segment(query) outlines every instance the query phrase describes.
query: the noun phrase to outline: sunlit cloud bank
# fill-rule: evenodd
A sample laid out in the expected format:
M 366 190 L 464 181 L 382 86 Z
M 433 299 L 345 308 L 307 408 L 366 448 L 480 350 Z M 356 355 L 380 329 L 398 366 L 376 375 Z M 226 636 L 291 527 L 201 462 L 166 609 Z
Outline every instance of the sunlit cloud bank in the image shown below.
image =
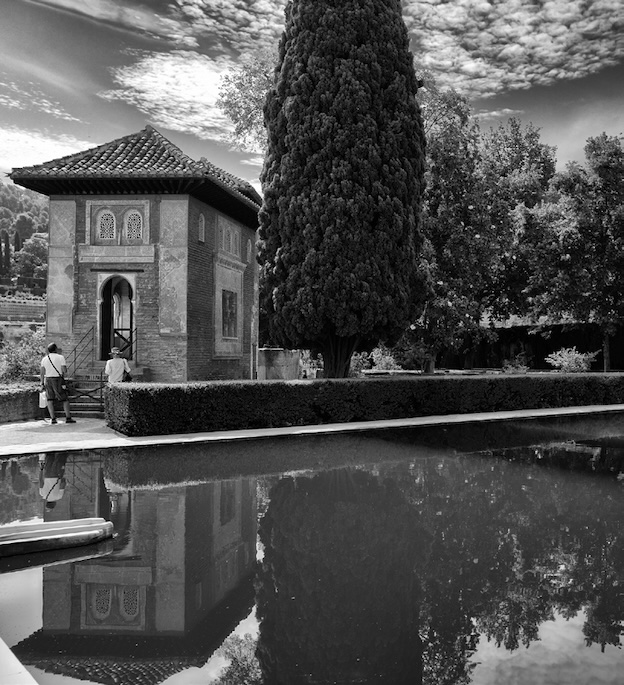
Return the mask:
M 547 0 L 537 3 L 530 0 L 509 0 L 492 4 L 486 0 L 408 0 L 404 5 L 404 17 L 416 43 L 416 57 L 421 66 L 434 72 L 442 86 L 452 87 L 469 97 L 490 97 L 502 92 L 528 88 L 589 75 L 606 66 L 617 64 L 624 57 L 624 34 L 621 29 L 624 18 L 624 4 L 619 0 Z
M 99 144 L 91 141 L 85 141 L 66 135 L 55 136 L 43 131 L 29 130 L 23 130 L 16 127 L 0 127 L 0 138 L 2 142 L 0 149 L 0 172 L 9 172 L 13 168 L 19 168 L 39 164 L 61 157 L 91 148 Z
M 195 135 L 201 139 L 226 143 L 233 128 L 231 122 L 216 105 L 220 78 L 232 64 L 225 59 L 218 61 L 192 51 L 176 51 L 169 53 L 144 53 L 134 64 L 114 70 L 113 75 L 119 88 L 98 94 L 107 100 L 121 100 L 136 107 L 148 117 L 152 123 L 169 129 Z

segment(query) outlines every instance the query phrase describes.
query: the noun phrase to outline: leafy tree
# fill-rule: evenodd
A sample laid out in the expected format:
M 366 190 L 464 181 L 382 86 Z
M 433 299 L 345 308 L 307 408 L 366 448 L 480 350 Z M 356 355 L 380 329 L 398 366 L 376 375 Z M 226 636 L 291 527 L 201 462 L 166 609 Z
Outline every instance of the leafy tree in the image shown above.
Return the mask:
M 15 268 L 15 275 L 23 277 L 47 278 L 48 245 L 48 241 L 38 236 L 33 236 L 25 241 L 21 250 L 14 254 Z
M 274 50 L 264 49 L 242 57 L 237 67 L 222 77 L 217 104 L 234 124 L 233 143 L 238 147 L 264 153 L 266 146 L 266 133 L 263 110 L 267 93 L 272 85 L 277 56 Z
M 40 361 L 44 354 L 45 342 L 45 332 L 42 328 L 35 331 L 29 331 L 19 340 L 7 342 L 0 349 L 0 381 L 4 382 L 20 380 L 29 375 L 39 375 Z
M 499 240 L 491 220 L 486 198 L 486 189 L 480 167 L 480 131 L 466 99 L 452 90 L 440 91 L 430 76 L 423 74 L 425 87 L 419 91 L 427 134 L 426 185 L 423 207 L 423 229 L 426 239 L 425 255 L 430 266 L 433 291 L 420 318 L 411 324 L 400 343 L 397 355 L 406 366 L 421 365 L 432 371 L 436 357 L 444 351 L 456 349 L 470 337 L 477 338 L 481 330 L 481 318 L 490 306 L 496 291 L 494 284 L 499 262 Z
M 574 162 L 553 179 L 551 196 L 535 207 L 521 211 L 518 218 L 531 273 L 527 287 L 529 303 L 535 316 L 544 315 L 570 321 L 597 324 L 602 332 L 604 371 L 610 370 L 609 338 L 624 320 L 624 185 L 624 153 L 620 139 L 602 134 L 595 138 L 589 138 L 585 147 L 586 163 L 584 168 Z
M 528 266 L 519 247 L 519 236 L 514 225 L 513 214 L 518 206 L 534 207 L 544 198 L 555 171 L 555 148 L 541 142 L 539 130 L 530 122 L 525 126 L 516 118 L 511 117 L 506 124 L 501 124 L 495 129 L 491 128 L 481 136 L 481 172 L 483 176 L 484 190 L 483 199 L 490 215 L 491 224 L 498 237 L 501 259 L 497 275 L 496 289 L 498 296 L 492 307 L 493 315 L 504 318 L 512 313 L 526 314 L 524 291 Z
M 22 242 L 31 236 L 35 231 L 36 222 L 35 221 L 30 213 L 20 213 L 15 219 L 13 229 L 16 233 L 18 233 Z
M 424 138 L 416 96 L 417 85 L 399 0 L 358 2 L 354 0 L 293 0 L 286 8 L 286 27 L 280 43 L 277 73 L 264 108 L 269 146 L 261 178 L 265 200 L 260 215 L 262 294 L 274 340 L 288 348 L 317 348 L 322 351 L 326 377 L 346 377 L 353 351 L 372 348 L 379 341 L 394 342 L 416 314 L 427 293 L 425 269 L 420 264 L 421 239 L 419 221 L 424 155 Z

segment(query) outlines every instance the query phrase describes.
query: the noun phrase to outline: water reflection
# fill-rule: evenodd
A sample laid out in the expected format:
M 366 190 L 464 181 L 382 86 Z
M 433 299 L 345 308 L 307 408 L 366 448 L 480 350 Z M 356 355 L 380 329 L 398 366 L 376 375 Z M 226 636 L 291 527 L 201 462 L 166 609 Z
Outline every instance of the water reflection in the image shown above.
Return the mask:
M 561 445 L 499 452 L 496 459 L 476 456 L 423 460 L 364 471 L 345 470 L 280 480 L 270 493 L 270 504 L 259 530 L 265 550 L 258 581 L 257 599 L 260 630 L 257 653 L 266 683 L 391 683 L 470 684 L 475 664 L 471 659 L 481 639 L 490 640 L 510 651 L 537 641 L 540 625 L 558 615 L 569 618 L 584 610 L 585 645 L 620 646 L 624 615 L 624 561 L 622 493 L 611 465 L 622 457 L 585 446 Z M 590 478 L 543 467 L 555 463 L 571 464 L 566 452 L 585 468 L 602 463 L 611 477 Z
M 419 446 L 409 434 L 385 433 L 351 439 L 309 440 L 295 453 L 296 441 L 247 443 L 241 451 L 259 454 L 255 461 L 228 460 L 234 447 L 225 448 L 220 461 L 211 459 L 218 449 L 116 451 L 65 453 L 61 477 L 67 482 L 54 508 L 45 508 L 39 479 L 50 455 L 6 465 L 0 487 L 12 492 L 21 512 L 36 509 L 47 520 L 103 516 L 114 522 L 116 535 L 108 555 L 43 569 L 43 609 L 41 625 L 12 649 L 24 663 L 93 682 L 158 683 L 189 666 L 202 666 L 254 607 L 254 590 L 258 621 L 258 637 L 229 637 L 225 646 L 231 664 L 218 682 L 244 685 L 318 683 L 425 683 L 429 685 L 465 685 L 476 682 L 476 654 L 486 640 L 512 652 L 538 641 L 541 626 L 557 617 L 582 617 L 584 643 L 610 655 L 621 644 L 624 616 L 624 508 L 622 504 L 624 449 L 620 437 L 504 448 L 496 438 L 487 450 L 465 454 L 451 431 L 444 434 L 444 449 L 436 449 L 430 432 Z M 349 463 L 349 467 L 266 476 L 273 451 L 277 463 Z M 256 563 L 256 533 L 260 552 Z
M 65 481 L 53 508 L 44 508 L 45 521 L 101 516 L 113 521 L 116 532 L 112 554 L 72 564 L 60 564 L 43 568 L 43 612 L 41 628 L 13 648 L 17 656 L 26 664 L 96 682 L 156 683 L 191 665 L 201 666 L 240 620 L 249 614 L 253 605 L 252 573 L 256 551 L 256 483 L 250 478 L 153 488 L 127 488 L 108 480 L 102 453 L 64 454 L 61 460 L 42 455 L 40 471 L 45 485 Z

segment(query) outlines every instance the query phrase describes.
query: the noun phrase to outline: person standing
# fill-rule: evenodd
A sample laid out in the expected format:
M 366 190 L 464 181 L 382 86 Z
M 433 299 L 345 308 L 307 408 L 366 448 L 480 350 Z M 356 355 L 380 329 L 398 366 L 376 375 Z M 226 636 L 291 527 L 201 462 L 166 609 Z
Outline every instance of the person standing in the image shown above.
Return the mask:
M 108 376 L 108 383 L 122 382 L 124 374 L 124 372 L 130 373 L 130 369 L 127 360 L 120 356 L 120 347 L 112 347 L 110 354 L 112 358 L 106 362 L 104 373 Z
M 66 361 L 63 355 L 59 354 L 55 342 L 48 345 L 48 354 L 41 361 L 40 370 L 41 386 L 41 390 L 45 390 L 47 399 L 47 404 L 51 419 L 51 424 L 56 424 L 54 401 L 62 401 L 67 423 L 75 423 L 75 421 L 71 416 L 70 404 L 64 380 L 64 376 L 67 371 Z

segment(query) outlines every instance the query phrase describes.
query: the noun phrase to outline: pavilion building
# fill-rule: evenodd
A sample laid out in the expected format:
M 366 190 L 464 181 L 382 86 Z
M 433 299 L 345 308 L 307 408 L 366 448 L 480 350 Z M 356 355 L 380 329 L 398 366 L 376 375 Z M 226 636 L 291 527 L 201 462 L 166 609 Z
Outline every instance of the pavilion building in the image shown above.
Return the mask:
M 50 197 L 49 260 L 46 326 L 47 342 L 56 342 L 68 359 L 69 375 L 100 372 L 115 345 L 144 378 L 164 382 L 255 377 L 258 322 L 258 269 L 256 265 L 256 234 L 261 198 L 250 184 L 214 166 L 203 158 L 196 162 L 149 125 L 141 131 L 85 151 L 34 166 L 14 169 L 9 176 L 15 183 Z

